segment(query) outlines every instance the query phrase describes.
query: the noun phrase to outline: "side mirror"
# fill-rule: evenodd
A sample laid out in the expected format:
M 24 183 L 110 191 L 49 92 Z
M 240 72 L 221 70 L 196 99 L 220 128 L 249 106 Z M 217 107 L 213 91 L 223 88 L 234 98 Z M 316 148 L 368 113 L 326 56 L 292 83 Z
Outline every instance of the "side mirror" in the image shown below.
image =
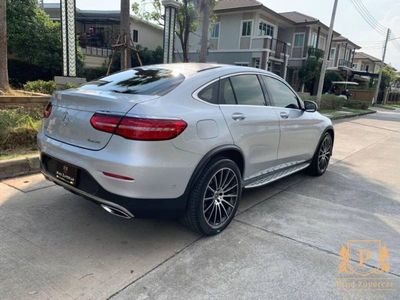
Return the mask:
M 318 105 L 314 101 L 306 100 L 304 102 L 304 111 L 309 112 L 314 112 L 318 110 Z

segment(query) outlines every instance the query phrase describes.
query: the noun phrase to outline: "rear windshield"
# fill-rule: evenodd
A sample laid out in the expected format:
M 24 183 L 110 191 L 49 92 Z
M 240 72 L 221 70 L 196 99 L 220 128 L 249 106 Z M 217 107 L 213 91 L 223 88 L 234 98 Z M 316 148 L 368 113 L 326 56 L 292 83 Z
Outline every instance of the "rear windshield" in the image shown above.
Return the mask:
M 135 68 L 108 76 L 81 86 L 81 89 L 111 91 L 119 93 L 137 94 L 146 95 L 164 95 L 176 88 L 184 79 L 184 75 L 177 73 L 170 69 L 154 68 Z

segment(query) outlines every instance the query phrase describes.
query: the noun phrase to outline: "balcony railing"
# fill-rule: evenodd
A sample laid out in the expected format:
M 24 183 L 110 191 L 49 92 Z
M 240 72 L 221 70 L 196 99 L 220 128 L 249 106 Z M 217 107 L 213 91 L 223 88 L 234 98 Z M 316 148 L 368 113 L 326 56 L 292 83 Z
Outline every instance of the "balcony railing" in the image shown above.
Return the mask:
M 280 40 L 273 38 L 265 38 L 264 41 L 264 48 L 272 50 L 271 51 L 271 56 L 272 56 L 278 59 L 284 59 L 285 54 L 290 54 L 290 46 L 286 43 Z
M 352 62 L 344 59 L 339 59 L 338 66 L 341 67 L 345 67 L 352 68 Z
M 83 53 L 90 56 L 109 57 L 111 54 L 112 56 L 112 49 L 107 47 L 90 47 L 86 46 L 85 48 L 81 48 Z

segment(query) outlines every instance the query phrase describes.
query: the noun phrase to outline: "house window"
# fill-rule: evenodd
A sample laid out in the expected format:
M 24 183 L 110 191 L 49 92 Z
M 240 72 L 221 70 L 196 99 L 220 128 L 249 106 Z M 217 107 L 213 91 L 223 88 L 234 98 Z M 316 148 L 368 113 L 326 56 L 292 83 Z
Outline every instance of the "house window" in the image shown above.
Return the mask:
M 219 38 L 220 28 L 220 23 L 216 23 L 214 24 L 213 24 L 211 28 L 211 32 L 210 37 L 213 38 Z
M 134 43 L 138 43 L 138 30 L 133 30 L 133 41 Z
M 303 47 L 304 43 L 304 33 L 296 33 L 294 36 L 294 47 Z
M 336 50 L 336 48 L 331 48 L 330 51 L 330 55 L 329 59 L 331 60 L 335 60 Z
M 252 21 L 242 21 L 242 36 L 251 36 L 252 25 Z
M 326 44 L 326 38 L 322 36 L 320 36 L 320 38 L 318 48 L 324 50 L 325 50 Z
M 311 34 L 310 41 L 309 45 L 312 47 L 316 47 L 317 43 L 317 33 L 314 32 Z
M 273 37 L 274 35 L 274 26 L 270 25 L 263 21 L 262 21 L 260 22 L 259 23 L 259 28 L 258 35 L 261 36 L 269 36 Z

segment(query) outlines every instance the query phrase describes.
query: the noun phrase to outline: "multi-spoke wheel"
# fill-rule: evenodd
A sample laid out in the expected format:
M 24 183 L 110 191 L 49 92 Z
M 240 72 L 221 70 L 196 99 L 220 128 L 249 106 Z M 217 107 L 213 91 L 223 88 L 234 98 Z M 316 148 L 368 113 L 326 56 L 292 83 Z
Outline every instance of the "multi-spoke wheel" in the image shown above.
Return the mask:
M 321 141 L 310 165 L 308 169 L 309 174 L 316 176 L 319 176 L 325 173 L 329 164 L 329 161 L 332 154 L 333 142 L 332 135 L 329 133 L 325 133 Z
M 212 235 L 220 232 L 230 223 L 236 212 L 240 200 L 242 187 L 241 184 L 241 173 L 237 166 L 232 160 L 223 158 L 211 162 L 204 170 L 198 181 L 195 185 L 188 200 L 188 206 L 186 214 L 184 218 L 184 223 L 194 230 L 203 234 Z
M 203 213 L 207 224 L 214 228 L 221 227 L 229 218 L 235 209 L 239 194 L 239 182 L 236 174 L 231 168 L 222 168 L 215 173 L 210 180 L 205 191 L 203 199 Z

